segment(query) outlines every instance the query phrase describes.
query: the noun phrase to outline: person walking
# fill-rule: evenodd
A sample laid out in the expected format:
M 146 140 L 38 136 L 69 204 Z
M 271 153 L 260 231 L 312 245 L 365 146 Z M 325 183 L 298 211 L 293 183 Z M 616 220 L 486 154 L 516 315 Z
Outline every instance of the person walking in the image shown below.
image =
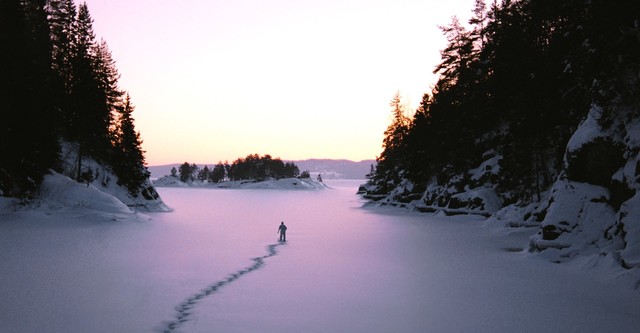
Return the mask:
M 283 223 L 285 222 L 281 222 L 281 223 L 278 229 L 278 233 L 280 234 L 279 240 L 282 241 L 286 242 L 286 234 L 287 226 Z

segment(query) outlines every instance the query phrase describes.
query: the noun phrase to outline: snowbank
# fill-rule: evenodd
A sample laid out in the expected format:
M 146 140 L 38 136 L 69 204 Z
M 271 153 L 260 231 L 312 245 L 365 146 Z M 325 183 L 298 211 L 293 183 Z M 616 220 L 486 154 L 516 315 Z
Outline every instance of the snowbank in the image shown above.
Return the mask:
M 170 211 L 170 208 L 166 206 L 156 191 L 154 186 L 150 179 L 147 179 L 138 192 L 133 195 L 123 186 L 118 184 L 118 178 L 110 168 L 105 166 L 90 158 L 82 157 L 82 170 L 83 174 L 88 175 L 86 180 L 85 187 L 92 188 L 96 191 L 102 192 L 106 197 L 112 197 L 136 211 L 149 212 L 163 212 Z M 60 168 L 62 171 L 62 175 L 75 175 L 77 172 L 77 145 L 71 143 L 63 142 L 61 145 L 61 157 L 62 156 Z M 81 195 L 74 199 L 81 200 Z
M 203 182 L 199 181 L 190 182 L 186 183 L 181 181 L 176 177 L 168 175 L 160 178 L 153 182 L 156 187 L 188 187 L 209 188 L 232 189 L 257 189 L 280 190 L 319 190 L 328 188 L 324 183 L 308 178 L 294 178 L 272 179 L 260 181 L 256 180 L 228 181 L 216 183 Z
M 171 210 L 158 198 L 150 200 L 141 197 L 137 198 L 131 197 L 126 190 L 118 186 L 103 186 L 94 182 L 86 183 L 80 183 L 61 174 L 53 172 L 45 176 L 39 190 L 37 197 L 29 201 L 24 201 L 8 198 L 0 198 L 0 212 L 11 215 L 20 216 L 26 214 L 38 214 L 68 216 L 82 216 L 81 220 L 106 221 L 112 221 L 127 218 L 145 218 L 137 213 L 141 211 L 150 212 L 163 212 Z
M 0 197 L 0 221 L 21 221 L 36 225 L 42 223 L 63 229 L 75 224 L 90 225 L 94 223 L 112 222 L 128 220 L 134 221 L 148 220 L 147 216 L 140 214 L 136 208 L 127 205 L 114 195 L 91 183 L 79 183 L 59 173 L 52 173 L 45 176 L 37 194 L 33 199 L 28 200 Z M 164 209 L 169 210 L 163 203 Z M 158 212 L 163 210 L 154 210 Z
M 51 210 L 74 210 L 81 209 L 99 212 L 120 213 L 128 214 L 134 212 L 126 205 L 114 196 L 100 190 L 91 184 L 81 184 L 65 176 L 55 173 L 45 177 L 41 186 L 39 194 L 39 203 L 41 207 Z
M 108 220 L 119 219 L 126 215 L 134 215 L 138 212 L 166 212 L 171 210 L 164 203 L 156 191 L 154 186 L 149 179 L 141 186 L 137 193 L 131 194 L 125 187 L 118 184 L 118 177 L 107 167 L 90 158 L 82 158 L 82 171 L 84 182 L 80 183 L 67 176 L 77 174 L 77 145 L 61 142 L 62 156 L 59 168 L 62 173 L 52 171 L 44 177 L 36 196 L 30 200 L 20 200 L 13 198 L 0 197 L 0 213 L 16 214 L 41 213 L 49 214 L 56 213 L 91 216 L 98 217 L 98 220 Z

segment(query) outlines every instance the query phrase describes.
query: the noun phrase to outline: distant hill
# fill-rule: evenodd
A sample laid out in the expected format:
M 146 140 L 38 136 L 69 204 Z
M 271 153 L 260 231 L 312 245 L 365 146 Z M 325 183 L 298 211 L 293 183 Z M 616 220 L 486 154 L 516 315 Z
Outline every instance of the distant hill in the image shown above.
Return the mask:
M 331 159 L 309 159 L 303 160 L 291 161 L 299 167 L 300 171 L 308 170 L 313 177 L 317 177 L 317 174 L 321 174 L 324 179 L 364 179 L 366 174 L 370 172 L 371 165 L 375 164 L 375 160 L 363 160 L 358 162 L 342 159 L 337 160 Z M 148 169 L 151 173 L 151 178 L 154 179 L 170 174 L 172 167 L 178 168 L 183 163 L 177 163 L 173 164 L 148 166 Z M 215 163 L 207 164 L 211 168 Z M 198 164 L 202 168 L 206 164 Z
M 300 171 L 309 170 L 310 174 L 315 177 L 317 174 L 321 174 L 323 178 L 330 179 L 364 179 L 366 174 L 370 172 L 372 164 L 375 164 L 375 160 L 364 160 L 357 162 L 342 159 L 338 160 L 328 159 L 309 159 L 305 160 L 292 161 L 298 166 Z

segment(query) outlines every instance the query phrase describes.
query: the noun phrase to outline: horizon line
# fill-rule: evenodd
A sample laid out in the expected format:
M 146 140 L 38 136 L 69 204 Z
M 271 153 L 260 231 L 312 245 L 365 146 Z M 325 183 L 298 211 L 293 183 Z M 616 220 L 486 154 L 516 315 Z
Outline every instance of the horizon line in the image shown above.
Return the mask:
M 357 160 L 353 160 L 345 158 L 317 158 L 295 159 L 286 159 L 275 157 L 280 159 L 283 161 L 289 161 L 293 162 L 300 161 L 321 160 L 338 161 L 347 161 L 357 163 L 368 161 L 376 161 L 376 158 Z M 163 164 L 152 164 L 148 163 L 145 167 L 163 166 L 176 165 L 180 165 L 186 162 L 190 164 L 203 165 L 215 165 L 220 162 L 208 163 L 199 163 L 189 162 L 185 161 L 185 162 L 161 163 Z M 233 163 L 232 161 L 228 163 Z

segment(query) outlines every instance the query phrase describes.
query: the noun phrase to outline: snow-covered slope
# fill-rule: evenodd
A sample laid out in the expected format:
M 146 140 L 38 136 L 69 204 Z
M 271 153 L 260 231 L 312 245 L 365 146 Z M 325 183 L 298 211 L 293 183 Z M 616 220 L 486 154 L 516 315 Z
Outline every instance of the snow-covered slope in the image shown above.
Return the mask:
M 132 213 L 131 209 L 116 197 L 101 190 L 91 184 L 82 184 L 58 173 L 54 173 L 45 177 L 40 189 L 38 201 L 42 208 L 53 210 L 86 210 L 98 212 L 119 213 Z
M 75 175 L 77 171 L 77 147 L 73 144 L 63 142 L 60 169 L 62 173 L 53 172 L 46 176 L 39 193 L 37 203 L 52 207 L 66 208 L 73 207 L 83 207 L 105 212 L 121 213 L 125 211 L 161 212 L 170 210 L 164 203 L 156 191 L 151 181 L 147 179 L 138 192 L 132 195 L 125 187 L 118 184 L 118 178 L 111 169 L 90 158 L 82 157 L 82 172 L 85 177 L 84 183 L 78 183 L 65 175 Z
M 121 193 L 114 193 L 99 184 L 89 183 L 80 183 L 64 175 L 54 172 L 45 176 L 41 185 L 37 196 L 27 201 L 23 201 L 13 198 L 0 197 L 0 213 L 5 218 L 12 220 L 37 221 L 53 217 L 57 221 L 78 221 L 84 224 L 89 223 L 111 222 L 130 219 L 137 220 L 147 220 L 146 216 L 139 214 L 140 211 L 149 212 L 171 211 L 160 199 L 147 200 L 140 198 L 130 198 L 126 204 L 117 196 L 126 196 L 127 191 L 123 188 Z M 62 222 L 54 224 L 62 226 Z

